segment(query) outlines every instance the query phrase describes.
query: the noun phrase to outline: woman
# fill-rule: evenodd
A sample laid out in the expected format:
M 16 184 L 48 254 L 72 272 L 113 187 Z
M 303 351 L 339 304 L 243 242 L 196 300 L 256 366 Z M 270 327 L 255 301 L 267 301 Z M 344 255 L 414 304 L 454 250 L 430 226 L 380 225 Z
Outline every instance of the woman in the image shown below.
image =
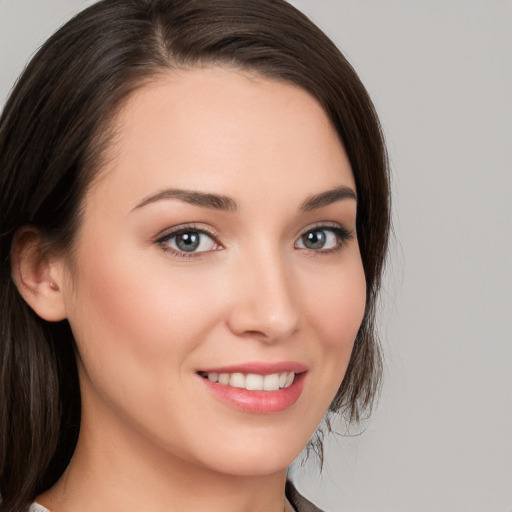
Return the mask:
M 371 405 L 380 377 L 380 360 L 374 332 L 374 309 L 387 243 L 389 224 L 388 180 L 385 151 L 377 117 L 363 85 L 331 41 L 298 11 L 282 0 L 103 0 L 85 10 L 51 37 L 30 63 L 7 102 L 0 124 L 2 307 L 0 492 L 4 511 L 41 510 L 76 512 L 84 510 L 218 510 L 249 511 L 316 510 L 286 482 L 286 469 L 307 444 L 326 411 L 343 413 L 354 422 Z

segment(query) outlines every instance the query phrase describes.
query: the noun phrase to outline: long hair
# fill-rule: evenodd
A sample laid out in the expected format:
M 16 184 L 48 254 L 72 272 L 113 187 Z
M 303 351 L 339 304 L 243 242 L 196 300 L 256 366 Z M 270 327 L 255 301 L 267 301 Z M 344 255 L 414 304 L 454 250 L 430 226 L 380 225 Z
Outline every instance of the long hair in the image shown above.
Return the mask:
M 13 89 L 0 119 L 0 490 L 3 511 L 23 512 L 38 494 L 52 486 L 66 469 L 76 444 L 80 422 L 80 394 L 73 337 L 68 322 L 49 323 L 38 317 L 22 299 L 12 279 L 10 253 L 14 235 L 21 226 L 31 224 L 39 229 L 48 247 L 55 251 L 71 251 L 85 193 L 100 169 L 110 143 L 114 117 L 130 94 L 160 74 L 202 65 L 220 65 L 242 70 L 250 70 L 268 78 L 295 84 L 310 93 L 324 108 L 345 147 L 354 175 L 358 198 L 356 226 L 367 286 L 366 310 L 344 379 L 329 410 L 342 413 L 355 422 L 371 407 L 380 379 L 382 363 L 375 330 L 375 305 L 387 249 L 390 209 L 387 157 L 379 122 L 368 94 L 350 64 L 324 33 L 285 0 L 103 0 L 84 10 L 55 33 L 36 54 Z

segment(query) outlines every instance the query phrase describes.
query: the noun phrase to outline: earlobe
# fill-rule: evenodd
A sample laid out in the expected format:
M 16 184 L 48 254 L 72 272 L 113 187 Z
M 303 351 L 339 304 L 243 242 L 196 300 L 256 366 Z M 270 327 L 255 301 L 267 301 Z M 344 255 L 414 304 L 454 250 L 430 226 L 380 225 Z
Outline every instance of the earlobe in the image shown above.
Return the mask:
M 64 297 L 62 292 L 63 280 L 62 264 L 50 256 L 43 246 L 41 232 L 32 226 L 25 226 L 16 233 L 12 246 L 11 257 L 12 276 L 20 294 L 37 315 L 46 320 L 52 322 L 61 321 L 67 317 Z

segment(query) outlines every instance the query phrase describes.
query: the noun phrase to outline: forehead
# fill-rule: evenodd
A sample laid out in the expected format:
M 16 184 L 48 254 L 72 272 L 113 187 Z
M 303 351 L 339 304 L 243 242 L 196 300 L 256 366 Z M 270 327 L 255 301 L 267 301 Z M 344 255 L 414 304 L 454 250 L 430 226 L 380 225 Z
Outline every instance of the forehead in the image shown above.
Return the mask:
M 140 88 L 129 98 L 116 118 L 112 157 L 106 166 L 107 185 L 127 192 L 133 202 L 140 200 L 140 196 L 154 193 L 156 188 L 167 187 L 201 189 L 240 197 L 242 184 L 253 198 L 259 196 L 264 200 L 275 189 L 302 189 L 310 195 L 340 185 L 355 187 L 352 172 L 342 144 L 320 104 L 308 93 L 295 85 L 269 79 L 250 73 L 218 67 L 171 72 Z

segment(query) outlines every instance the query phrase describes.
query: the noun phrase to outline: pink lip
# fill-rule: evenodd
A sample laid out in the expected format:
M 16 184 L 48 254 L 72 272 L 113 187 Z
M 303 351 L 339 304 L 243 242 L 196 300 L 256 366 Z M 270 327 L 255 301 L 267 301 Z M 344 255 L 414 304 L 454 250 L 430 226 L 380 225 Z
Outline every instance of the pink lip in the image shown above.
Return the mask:
M 297 362 L 288 361 L 284 362 L 269 363 L 261 362 L 254 362 L 230 365 L 228 366 L 201 368 L 198 372 L 210 373 L 214 372 L 219 373 L 236 373 L 266 375 L 277 373 L 289 372 L 302 373 L 307 371 L 307 366 Z
M 198 374 L 211 372 L 222 373 L 237 373 L 267 375 L 284 372 L 296 372 L 295 378 L 291 386 L 274 391 L 253 391 L 213 382 L 204 377 L 199 376 L 207 389 L 223 402 L 241 411 L 259 414 L 270 414 L 285 410 L 294 404 L 299 398 L 302 392 L 307 373 L 307 367 L 299 363 L 285 362 L 272 364 L 264 363 L 253 363 L 213 368 L 202 370 Z

